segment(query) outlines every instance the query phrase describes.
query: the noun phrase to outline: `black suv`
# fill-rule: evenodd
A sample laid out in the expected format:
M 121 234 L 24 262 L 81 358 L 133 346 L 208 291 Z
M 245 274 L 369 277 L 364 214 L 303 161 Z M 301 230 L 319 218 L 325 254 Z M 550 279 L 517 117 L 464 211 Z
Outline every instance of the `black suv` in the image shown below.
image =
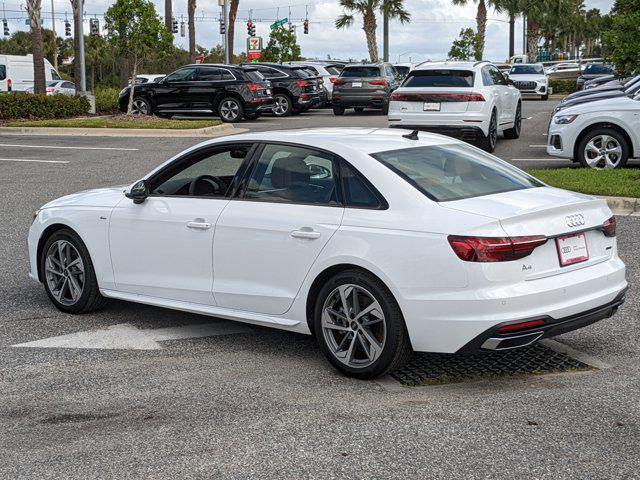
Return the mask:
M 366 108 L 381 109 L 383 114 L 388 114 L 390 93 L 397 88 L 401 82 L 401 76 L 390 63 L 381 63 L 377 64 L 351 64 L 344 67 L 339 76 L 334 82 L 332 99 L 334 115 L 343 115 L 346 108 L 354 108 L 356 112 L 361 112 Z
M 217 114 L 223 122 L 236 122 L 244 118 L 250 120 L 258 118 L 262 112 L 273 110 L 274 106 L 270 83 L 253 68 L 240 68 L 226 65 L 204 64 L 184 66 L 157 82 L 135 85 L 133 108 L 136 114 L 156 114 L 160 116 L 169 117 L 175 114 Z M 129 97 L 130 87 L 126 87 L 119 93 L 119 109 L 126 113 Z
M 262 63 L 258 64 L 241 64 L 242 68 L 256 69 L 266 80 L 270 81 L 272 87 L 275 106 L 273 110 L 274 115 L 281 117 L 303 112 L 322 103 L 322 95 L 326 99 L 321 80 L 313 76 L 303 66 L 293 66 L 274 63 Z

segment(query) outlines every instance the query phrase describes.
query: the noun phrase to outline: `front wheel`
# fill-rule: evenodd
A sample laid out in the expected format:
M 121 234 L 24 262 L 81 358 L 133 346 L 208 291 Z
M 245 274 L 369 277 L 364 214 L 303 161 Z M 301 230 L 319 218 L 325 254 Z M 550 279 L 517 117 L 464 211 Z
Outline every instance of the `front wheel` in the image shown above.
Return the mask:
M 497 118 L 495 110 L 494 110 L 491 117 L 489 127 L 488 134 L 480 139 L 477 145 L 482 149 L 490 153 L 494 152 L 497 142 L 497 138 L 498 134 L 497 129 Z
M 548 100 L 549 96 L 550 95 L 546 94 L 542 96 L 541 99 L 541 100 L 546 101 Z
M 412 350 L 401 311 L 392 294 L 380 280 L 367 272 L 356 270 L 347 270 L 336 275 L 329 280 L 320 291 L 314 309 L 314 328 L 317 340 L 325 356 L 334 367 L 347 376 L 362 379 L 370 379 L 385 375 L 402 367 L 410 357 Z
M 132 115 L 152 115 L 152 107 L 150 103 L 146 98 L 142 97 L 135 97 L 133 101 L 132 108 Z
M 241 102 L 237 99 L 233 97 L 228 97 L 221 100 L 218 106 L 218 114 L 220 118 L 223 122 L 230 123 L 240 121 L 243 117 L 243 107 Z
M 577 151 L 578 160 L 583 167 L 587 167 L 595 169 L 608 169 L 623 168 L 626 164 L 629 157 L 629 146 L 626 140 L 618 131 L 608 128 L 602 128 L 590 132 L 580 141 Z
M 514 121 L 514 126 L 511 128 L 504 131 L 504 137 L 507 139 L 516 139 L 520 137 L 522 120 L 521 109 L 521 103 L 518 104 Z
M 76 233 L 71 230 L 64 229 L 56 232 L 46 240 L 40 260 L 40 267 L 46 292 L 53 304 L 60 310 L 67 313 L 86 313 L 100 308 L 106 303 L 106 299 L 101 296 L 90 255 L 84 243 Z

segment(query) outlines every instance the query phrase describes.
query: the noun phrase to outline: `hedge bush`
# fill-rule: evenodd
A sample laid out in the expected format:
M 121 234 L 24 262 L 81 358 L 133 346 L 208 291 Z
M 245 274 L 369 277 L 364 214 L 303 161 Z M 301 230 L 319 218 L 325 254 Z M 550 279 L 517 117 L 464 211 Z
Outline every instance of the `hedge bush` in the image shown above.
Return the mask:
M 8 93 L 10 94 L 0 94 L 0 120 L 15 119 L 37 119 L 66 118 L 81 115 L 85 115 L 89 112 L 90 106 L 89 102 L 86 98 L 64 95 L 57 95 L 49 96 L 43 95 Z
M 119 111 L 118 96 L 120 89 L 108 87 L 106 88 L 98 88 L 95 90 L 96 112 L 98 114 L 116 114 L 120 113 Z
M 569 94 L 577 91 L 576 79 L 553 79 L 549 81 L 549 85 L 552 89 L 554 94 Z

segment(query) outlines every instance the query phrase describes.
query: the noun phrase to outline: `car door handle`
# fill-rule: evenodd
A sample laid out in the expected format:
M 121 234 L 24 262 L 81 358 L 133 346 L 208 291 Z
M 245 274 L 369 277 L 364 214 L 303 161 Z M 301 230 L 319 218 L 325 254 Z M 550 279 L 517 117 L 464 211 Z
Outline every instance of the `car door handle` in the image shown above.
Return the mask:
M 206 222 L 192 221 L 187 223 L 187 228 L 199 230 L 206 230 L 210 228 L 211 228 L 211 224 Z
M 299 230 L 296 230 L 292 232 L 291 231 L 291 236 L 295 238 L 307 239 L 311 239 L 311 240 L 320 238 L 321 234 L 322 233 L 314 231 L 311 229 L 303 229 Z

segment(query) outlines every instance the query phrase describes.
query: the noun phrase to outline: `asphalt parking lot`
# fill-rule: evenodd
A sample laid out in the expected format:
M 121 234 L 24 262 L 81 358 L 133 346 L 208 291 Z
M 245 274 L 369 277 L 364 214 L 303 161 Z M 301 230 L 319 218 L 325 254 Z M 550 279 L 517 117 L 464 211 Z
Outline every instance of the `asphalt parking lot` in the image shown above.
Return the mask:
M 640 217 L 619 217 L 619 253 L 627 265 L 630 288 L 627 302 L 614 317 L 557 338 L 563 344 L 598 359 L 607 368 L 557 374 L 492 378 L 435 386 L 390 388 L 382 382 L 363 382 L 342 377 L 330 368 L 311 337 L 223 321 L 164 309 L 113 301 L 102 311 L 84 316 L 65 315 L 54 309 L 41 287 L 27 277 L 26 235 L 34 210 L 50 199 L 83 189 L 130 183 L 174 154 L 202 139 L 0 136 L 1 222 L 0 343 L 0 478 L 373 478 L 638 478 L 640 469 L 640 337 L 638 292 Z M 524 134 L 519 141 L 500 140 L 495 154 L 523 167 L 566 167 L 570 163 L 545 156 L 546 124 L 553 102 L 526 101 L 524 107 Z M 266 118 L 240 125 L 254 131 L 317 126 L 385 126 L 384 118 L 376 114 L 333 116 L 328 109 L 286 119 Z M 95 343 L 96 329 L 104 343 Z

